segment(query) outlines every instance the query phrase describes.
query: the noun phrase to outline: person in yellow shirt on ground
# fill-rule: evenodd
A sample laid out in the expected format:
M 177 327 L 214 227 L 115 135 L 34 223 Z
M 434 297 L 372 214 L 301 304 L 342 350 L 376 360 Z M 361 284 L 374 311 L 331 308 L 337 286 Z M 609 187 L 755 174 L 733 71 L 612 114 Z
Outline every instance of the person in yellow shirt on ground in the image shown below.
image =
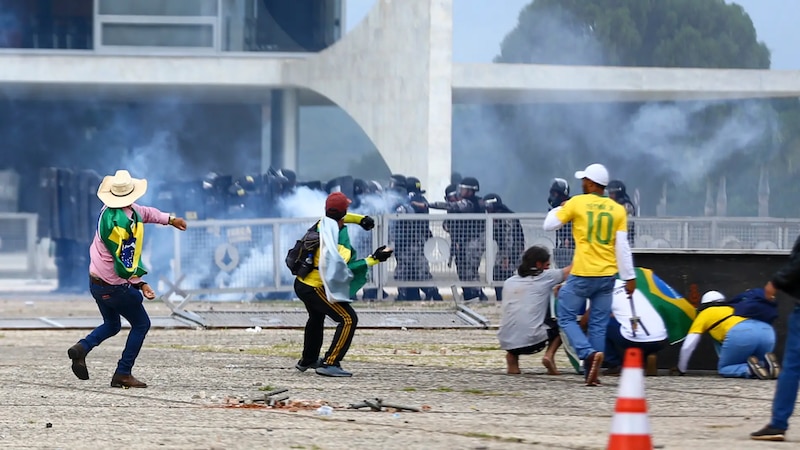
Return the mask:
M 587 386 L 599 385 L 598 373 L 603 361 L 603 354 L 613 298 L 613 291 L 617 274 L 625 283 L 625 291 L 630 297 L 636 289 L 635 275 L 632 256 L 627 235 L 627 216 L 625 208 L 605 195 L 605 188 L 609 182 L 608 170 L 602 164 L 592 164 L 582 171 L 575 172 L 575 177 L 582 180 L 583 194 L 572 197 L 562 205 L 551 210 L 546 217 L 543 227 L 545 231 L 554 231 L 568 223 L 572 224 L 575 249 L 571 274 L 558 294 L 557 316 L 559 326 L 563 329 L 579 358 L 583 360 L 585 381 Z M 583 333 L 577 321 L 577 316 L 585 308 L 586 299 L 590 299 L 588 337 Z
M 356 292 L 366 284 L 369 267 L 388 260 L 394 252 L 383 245 L 365 259 L 359 259 L 351 244 L 345 223 L 359 224 L 368 231 L 374 227 L 374 221 L 368 216 L 363 216 L 346 212 L 351 202 L 341 191 L 328 195 L 325 216 L 316 225 L 319 235 L 319 246 L 314 250 L 313 266 L 307 274 L 297 276 L 294 285 L 295 292 L 306 307 L 309 317 L 305 328 L 303 354 L 295 367 L 302 372 L 312 368 L 320 375 L 334 377 L 350 377 L 352 373 L 341 368 L 340 363 L 346 354 L 354 336 L 358 320 L 356 312 L 350 304 Z M 338 324 L 331 344 L 323 359 L 319 357 L 323 341 L 324 324 L 326 316 L 331 317 Z
M 708 306 L 726 299 L 719 291 L 707 291 L 701 299 L 701 310 L 695 319 L 681 348 L 678 366 L 679 374 L 685 374 L 692 354 L 698 344 L 703 333 L 708 332 L 713 339 L 719 359 L 718 372 L 722 377 L 743 378 L 757 378 L 761 379 L 776 378 L 779 373 L 779 365 L 777 357 L 773 353 L 775 342 L 775 332 L 771 325 L 763 321 L 734 315 L 734 308 L 730 306 Z

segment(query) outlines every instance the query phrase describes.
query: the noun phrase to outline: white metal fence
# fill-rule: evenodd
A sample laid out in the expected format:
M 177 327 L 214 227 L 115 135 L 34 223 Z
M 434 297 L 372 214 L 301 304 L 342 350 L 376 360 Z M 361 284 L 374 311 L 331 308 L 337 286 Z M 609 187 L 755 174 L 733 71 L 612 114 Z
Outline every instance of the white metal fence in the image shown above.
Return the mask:
M 355 225 L 349 225 L 351 240 L 359 256 L 368 256 L 378 245 L 387 244 L 395 249 L 395 256 L 386 263 L 373 268 L 367 288 L 375 299 L 382 288 L 431 287 L 481 287 L 498 286 L 515 270 L 520 252 L 533 244 L 550 248 L 557 262 L 571 259 L 571 248 L 556 248 L 556 233 L 542 231 L 543 214 L 486 215 L 432 214 L 428 215 L 387 215 L 376 217 L 376 228 L 368 232 Z M 144 258 L 152 276 L 162 278 L 186 292 L 220 300 L 244 300 L 259 296 L 266 298 L 281 298 L 292 292 L 293 278 L 284 264 L 285 254 L 316 219 L 264 219 L 209 221 L 192 221 L 186 233 L 166 227 L 149 227 Z M 685 251 L 787 253 L 800 233 L 800 219 L 722 218 L 636 218 L 634 222 L 634 252 L 660 251 L 681 252 Z M 33 214 L 2 213 L 0 217 L 0 277 L 38 278 L 52 263 L 37 242 L 37 217 Z
M 376 228 L 368 233 L 355 224 L 349 227 L 352 242 L 359 256 L 366 256 L 379 245 L 386 244 L 395 249 L 395 256 L 372 270 L 369 289 L 439 286 L 486 287 L 499 285 L 517 268 L 519 252 L 532 245 L 543 245 L 555 252 L 571 253 L 571 249 L 556 249 L 556 233 L 542 231 L 543 214 L 476 215 L 387 215 L 378 217 Z M 166 279 L 177 280 L 184 291 L 224 300 L 244 299 L 245 294 L 291 292 L 293 278 L 284 264 L 285 255 L 294 243 L 316 219 L 264 219 L 191 222 L 187 232 L 167 231 L 171 236 L 161 235 L 150 248 L 151 274 L 169 274 Z M 639 218 L 634 221 L 634 252 L 645 252 L 652 249 L 675 251 L 729 251 L 787 253 L 800 232 L 800 220 L 720 218 Z

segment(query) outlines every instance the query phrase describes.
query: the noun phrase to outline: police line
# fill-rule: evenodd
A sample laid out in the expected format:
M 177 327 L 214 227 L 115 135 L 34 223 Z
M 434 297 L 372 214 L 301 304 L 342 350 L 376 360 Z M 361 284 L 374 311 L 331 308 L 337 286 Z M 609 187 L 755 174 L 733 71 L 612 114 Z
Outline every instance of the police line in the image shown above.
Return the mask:
M 572 249 L 555 247 L 555 233 L 542 231 L 543 214 L 464 214 L 396 215 L 391 214 L 376 217 L 376 227 L 370 232 L 351 226 L 351 239 L 359 255 L 367 255 L 378 242 L 387 243 L 395 249 L 395 257 L 374 269 L 364 293 L 365 298 L 383 299 L 383 287 L 487 287 L 500 286 L 516 267 L 519 251 L 533 245 L 544 246 L 569 261 Z M 216 300 L 245 300 L 255 298 L 291 298 L 293 278 L 284 264 L 285 254 L 316 218 L 294 219 L 264 219 L 191 221 L 188 231 L 180 233 L 167 229 L 152 229 L 145 257 L 152 274 L 178 286 L 183 291 Z M 634 218 L 634 252 L 660 252 L 788 253 L 800 229 L 800 219 L 738 218 L 702 218 Z M 512 231 L 521 228 L 521 235 Z

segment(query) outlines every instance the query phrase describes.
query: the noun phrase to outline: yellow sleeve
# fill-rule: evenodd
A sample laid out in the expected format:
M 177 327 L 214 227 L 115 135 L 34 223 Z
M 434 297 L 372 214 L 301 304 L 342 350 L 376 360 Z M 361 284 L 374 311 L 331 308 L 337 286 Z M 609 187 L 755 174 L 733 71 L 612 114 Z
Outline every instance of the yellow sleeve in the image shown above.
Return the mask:
M 344 218 L 344 223 L 356 224 L 360 224 L 361 220 L 366 216 L 362 215 L 353 213 L 347 213 Z
M 339 246 L 338 244 L 338 252 L 345 262 L 349 263 L 351 258 L 352 254 L 351 250 L 344 246 L 340 244 Z
M 368 266 L 371 267 L 376 265 L 379 264 L 380 260 L 379 262 L 377 259 L 370 257 L 366 257 L 365 260 Z
M 572 221 L 575 215 L 575 211 L 576 207 L 575 205 L 576 201 L 575 198 L 571 198 L 556 212 L 556 216 L 564 225 Z

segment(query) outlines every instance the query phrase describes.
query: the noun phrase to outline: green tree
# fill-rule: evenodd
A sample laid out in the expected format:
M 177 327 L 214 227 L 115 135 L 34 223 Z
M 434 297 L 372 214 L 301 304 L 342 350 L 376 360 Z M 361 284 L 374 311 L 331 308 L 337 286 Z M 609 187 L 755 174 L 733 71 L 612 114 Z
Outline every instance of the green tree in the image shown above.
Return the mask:
M 518 25 L 503 41 L 497 62 L 512 63 L 570 64 L 589 64 L 600 58 L 600 63 L 610 65 L 634 66 L 732 68 L 770 68 L 770 53 L 765 44 L 757 41 L 755 28 L 750 18 L 741 6 L 717 0 L 536 0 L 520 12 Z M 587 58 L 586 50 L 598 49 L 599 54 Z

